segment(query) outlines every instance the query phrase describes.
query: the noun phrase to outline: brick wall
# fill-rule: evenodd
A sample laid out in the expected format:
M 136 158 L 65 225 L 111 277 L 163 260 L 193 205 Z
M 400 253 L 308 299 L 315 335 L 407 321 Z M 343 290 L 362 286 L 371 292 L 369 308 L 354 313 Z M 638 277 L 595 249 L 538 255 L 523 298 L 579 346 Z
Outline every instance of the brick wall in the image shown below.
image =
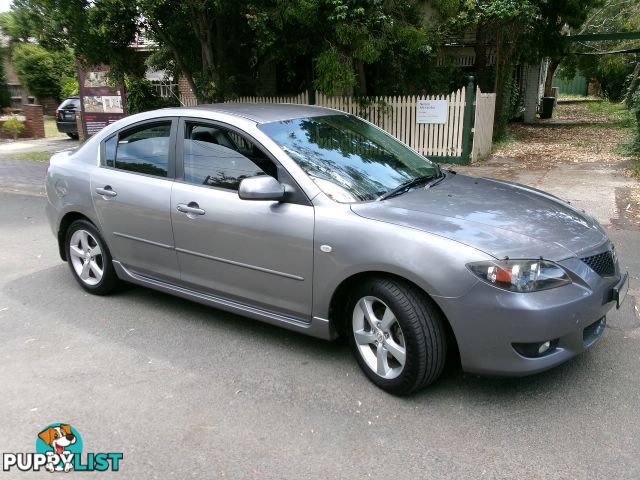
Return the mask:
M 58 101 L 52 98 L 48 98 L 41 101 L 40 102 L 43 107 L 44 114 L 47 115 L 55 115 L 55 112 L 59 103 Z
M 33 138 L 44 138 L 45 136 L 43 112 L 43 105 L 27 104 L 22 107 L 23 109 L 22 114 L 26 117 L 25 130 L 26 136 Z

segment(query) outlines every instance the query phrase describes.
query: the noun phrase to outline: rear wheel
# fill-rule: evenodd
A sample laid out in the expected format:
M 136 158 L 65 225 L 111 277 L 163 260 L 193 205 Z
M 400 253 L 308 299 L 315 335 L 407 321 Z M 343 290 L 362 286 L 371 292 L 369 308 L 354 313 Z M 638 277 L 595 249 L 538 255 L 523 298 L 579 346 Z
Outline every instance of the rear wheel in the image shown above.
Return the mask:
M 373 383 L 392 394 L 405 395 L 425 387 L 437 379 L 442 372 L 445 362 L 447 348 L 442 316 L 439 310 L 424 293 L 403 282 L 390 279 L 379 278 L 366 281 L 353 290 L 349 304 L 349 320 L 351 325 L 348 329 L 351 347 L 362 370 Z
M 102 295 L 112 292 L 118 284 L 118 279 L 112 264 L 110 254 L 100 234 L 93 224 L 85 220 L 77 220 L 71 224 L 67 231 L 65 243 L 66 255 L 71 271 L 78 282 L 85 290 L 93 294 Z
M 67 135 L 71 138 L 77 140 L 79 137 L 77 133 L 69 133 L 68 131 Z

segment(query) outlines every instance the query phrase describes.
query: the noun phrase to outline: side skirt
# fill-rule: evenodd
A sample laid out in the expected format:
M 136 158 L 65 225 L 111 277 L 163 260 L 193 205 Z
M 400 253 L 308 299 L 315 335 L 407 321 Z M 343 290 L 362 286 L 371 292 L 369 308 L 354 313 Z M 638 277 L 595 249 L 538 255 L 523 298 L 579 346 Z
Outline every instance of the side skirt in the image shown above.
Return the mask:
M 222 297 L 189 289 L 130 271 L 118 261 L 112 260 L 117 276 L 125 281 L 157 290 L 189 300 L 267 323 L 321 339 L 330 340 L 335 338 L 328 320 L 313 316 L 311 322 L 305 321 L 298 318 L 283 315 Z

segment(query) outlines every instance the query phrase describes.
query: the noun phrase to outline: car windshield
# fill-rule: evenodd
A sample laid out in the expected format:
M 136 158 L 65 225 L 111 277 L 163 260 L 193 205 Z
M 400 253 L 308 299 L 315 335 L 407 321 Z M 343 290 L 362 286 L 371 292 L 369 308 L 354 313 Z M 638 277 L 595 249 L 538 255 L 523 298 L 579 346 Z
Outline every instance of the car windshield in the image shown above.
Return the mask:
M 374 200 L 405 183 L 419 177 L 436 177 L 439 173 L 438 167 L 386 133 L 352 115 L 339 114 L 333 115 L 312 117 L 260 124 L 259 128 L 285 150 L 288 154 L 315 182 L 322 191 L 336 201 L 343 203 Z

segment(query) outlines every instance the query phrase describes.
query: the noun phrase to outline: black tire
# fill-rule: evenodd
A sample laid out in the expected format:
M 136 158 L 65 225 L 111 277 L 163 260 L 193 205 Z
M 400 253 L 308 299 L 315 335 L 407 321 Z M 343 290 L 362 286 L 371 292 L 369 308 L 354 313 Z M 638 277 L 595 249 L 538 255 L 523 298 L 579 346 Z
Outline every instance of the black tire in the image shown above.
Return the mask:
M 97 228 L 90 222 L 86 220 L 76 220 L 68 227 L 65 237 L 65 250 L 67 262 L 74 277 L 83 289 L 90 293 L 97 295 L 106 295 L 113 292 L 119 285 L 119 281 L 112 263 L 112 258 L 105 242 Z M 74 266 L 71 249 L 72 238 L 76 232 L 82 230 L 89 233 L 95 242 L 100 247 L 101 255 L 100 264 L 103 273 L 101 279 L 92 285 L 88 283 L 80 277 Z
M 75 140 L 77 140 L 79 137 L 80 136 L 76 133 L 72 133 L 68 132 L 67 135 L 71 138 Z
M 360 367 L 368 378 L 377 386 L 394 395 L 406 395 L 426 387 L 437 379 L 442 373 L 447 355 L 446 331 L 443 324 L 444 320 L 439 309 L 426 294 L 407 283 L 395 279 L 381 278 L 372 278 L 357 286 L 351 293 L 348 303 L 346 318 L 346 330 L 352 350 Z M 406 356 L 404 365 L 396 378 L 388 379 L 377 374 L 367 363 L 356 341 L 354 331 L 354 313 L 359 301 L 365 298 L 374 297 L 382 301 L 393 313 L 400 328 Z M 370 344 L 373 352 L 376 347 Z

